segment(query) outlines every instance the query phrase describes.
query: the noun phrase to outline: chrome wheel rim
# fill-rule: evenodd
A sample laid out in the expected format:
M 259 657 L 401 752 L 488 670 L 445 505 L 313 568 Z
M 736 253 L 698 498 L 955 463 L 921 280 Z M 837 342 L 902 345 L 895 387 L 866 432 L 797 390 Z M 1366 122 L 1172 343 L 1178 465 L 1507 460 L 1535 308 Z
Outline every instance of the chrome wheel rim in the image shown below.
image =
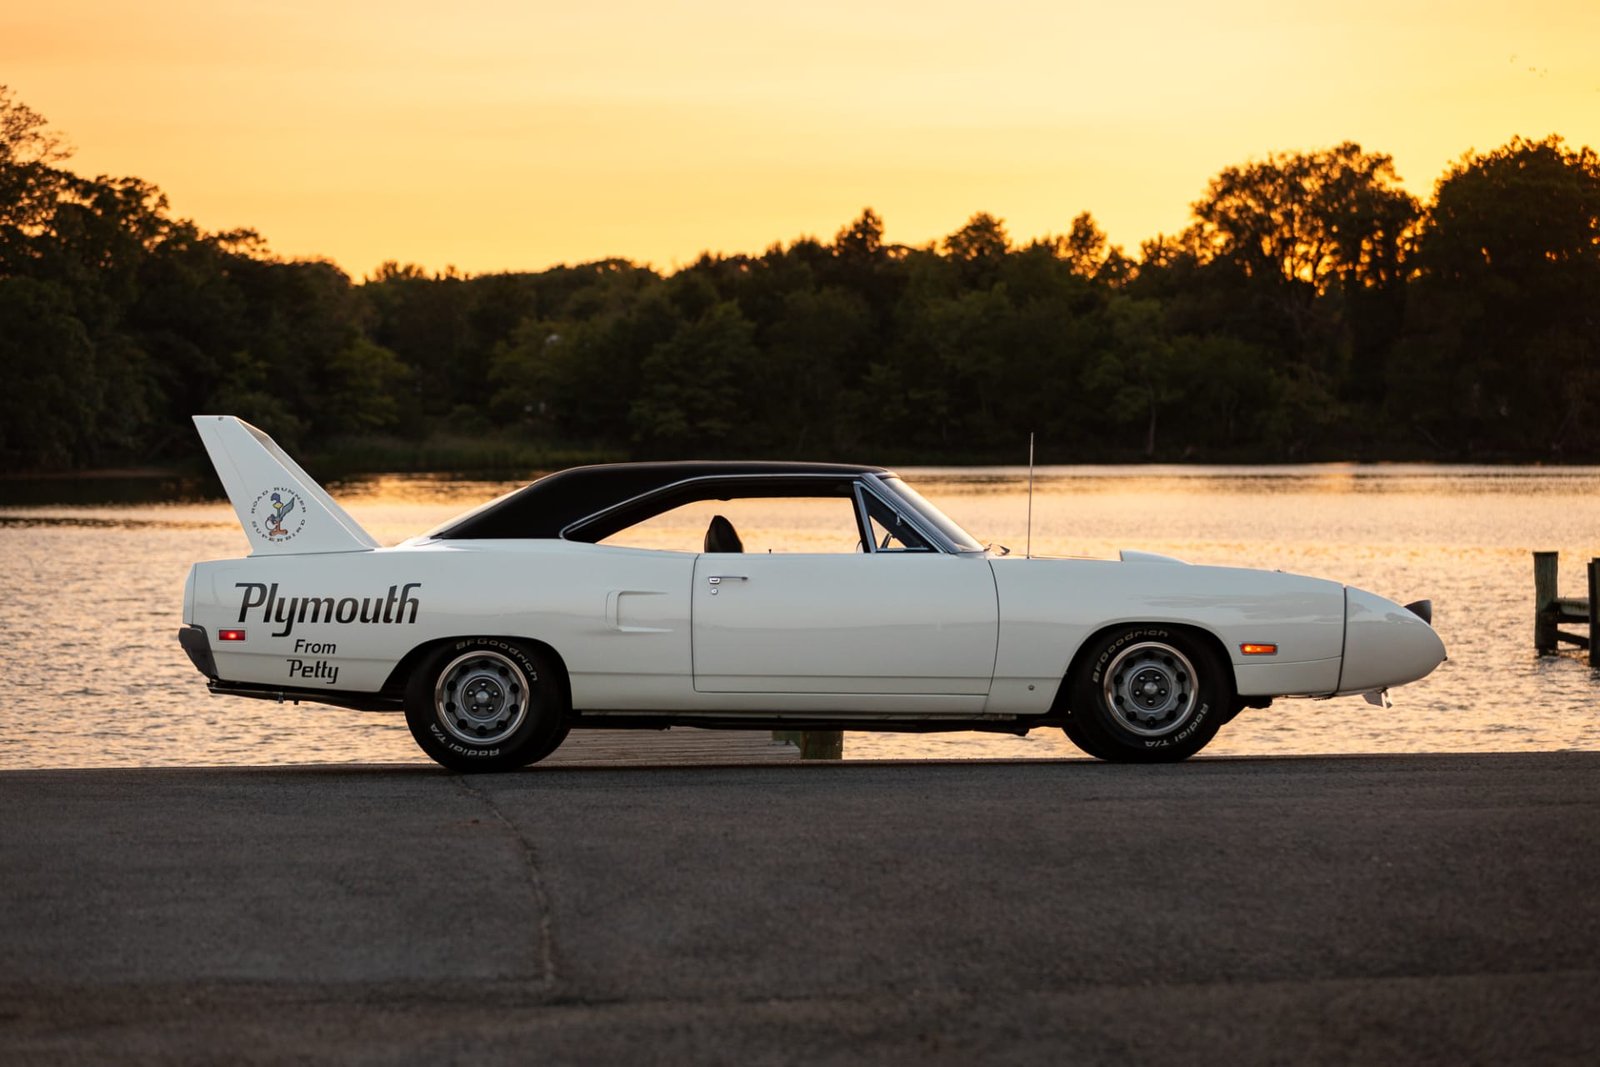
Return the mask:
M 1159 642 L 1144 642 L 1129 646 L 1118 653 L 1103 673 L 1105 700 L 1118 725 L 1139 736 L 1153 738 L 1163 737 L 1179 730 L 1192 719 L 1198 705 L 1197 678 L 1191 661 L 1172 646 Z
M 528 715 L 530 687 L 526 673 L 509 657 L 493 651 L 475 651 L 456 658 L 439 673 L 434 696 L 435 712 L 440 725 L 455 739 L 472 746 L 487 746 L 501 742 L 516 731 Z

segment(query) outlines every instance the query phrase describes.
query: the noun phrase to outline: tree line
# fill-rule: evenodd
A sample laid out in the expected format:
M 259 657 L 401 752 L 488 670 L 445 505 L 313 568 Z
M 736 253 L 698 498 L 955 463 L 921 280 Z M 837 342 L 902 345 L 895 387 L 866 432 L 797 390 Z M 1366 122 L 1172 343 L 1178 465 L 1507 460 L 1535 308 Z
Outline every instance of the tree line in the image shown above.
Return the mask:
M 1208 183 L 1184 232 L 1145 240 L 1135 254 L 1113 246 L 1086 211 L 1061 234 L 1016 242 L 997 218 L 981 212 L 943 240 L 919 247 L 885 243 L 883 220 L 869 207 L 828 241 L 805 237 L 755 255 L 707 255 L 668 275 L 621 259 L 478 277 L 387 263 L 358 283 L 328 261 L 279 259 L 253 231 L 210 233 L 173 214 L 159 189 L 136 178 L 80 177 L 48 123 L 0 85 L 0 458 L 7 470 L 180 462 L 195 454 L 189 414 L 236 413 L 313 456 L 336 441 L 474 438 L 635 457 L 737 456 L 912 461 L 1015 460 L 1033 430 L 1046 460 L 1383 458 L 1568 460 L 1600 458 L 1600 156 L 1551 136 L 1464 154 L 1422 203 L 1401 188 L 1390 157 L 1347 143 L 1316 151 L 1277 153 L 1223 170 Z

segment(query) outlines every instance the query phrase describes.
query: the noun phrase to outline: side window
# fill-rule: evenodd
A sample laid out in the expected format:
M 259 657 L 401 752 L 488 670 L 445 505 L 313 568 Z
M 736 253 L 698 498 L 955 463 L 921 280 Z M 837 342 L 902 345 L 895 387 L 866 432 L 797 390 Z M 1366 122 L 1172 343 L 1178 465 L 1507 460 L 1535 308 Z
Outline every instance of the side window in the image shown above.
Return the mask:
M 869 527 L 873 540 L 874 550 L 879 552 L 906 551 L 924 552 L 934 550 L 931 545 L 891 507 L 880 500 L 870 492 L 862 491 L 861 497 L 865 505 Z
M 708 535 L 714 518 L 720 517 L 727 522 L 715 540 L 715 551 L 740 551 L 747 553 L 849 553 L 863 551 L 852 499 L 846 496 L 817 497 L 749 498 L 695 501 L 661 512 L 600 540 L 602 545 L 698 553 L 707 550 Z M 727 538 L 726 527 L 732 527 L 733 539 Z

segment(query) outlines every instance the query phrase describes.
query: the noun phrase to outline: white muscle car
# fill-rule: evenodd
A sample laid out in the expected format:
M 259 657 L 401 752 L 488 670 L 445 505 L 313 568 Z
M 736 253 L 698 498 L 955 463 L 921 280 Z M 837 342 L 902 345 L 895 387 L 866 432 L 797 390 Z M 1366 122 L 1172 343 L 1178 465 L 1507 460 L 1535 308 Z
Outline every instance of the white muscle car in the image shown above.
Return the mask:
M 983 730 L 1016 733 L 1056 725 L 1088 754 L 1112 761 L 1177 761 L 1198 752 L 1243 707 L 1265 707 L 1275 697 L 1361 694 L 1387 706 L 1386 689 L 1426 676 L 1446 657 L 1426 600 L 1407 606 L 1327 580 L 1256 570 L 1199 566 L 1128 551 L 1118 560 L 1008 558 L 988 550 L 888 470 L 869 466 L 760 462 L 688 462 L 599 465 L 557 472 L 395 547 L 383 548 L 265 434 L 232 416 L 197 416 L 196 425 L 253 548 L 250 557 L 197 563 L 188 576 L 180 641 L 214 693 L 404 712 L 415 741 L 437 762 L 459 771 L 511 770 L 548 756 L 572 728 L 690 726 L 764 729 Z M 808 508 L 807 530 L 829 517 L 840 526 L 835 543 L 748 550 L 729 515 L 748 503 Z M 694 520 L 694 544 L 660 547 L 659 531 Z

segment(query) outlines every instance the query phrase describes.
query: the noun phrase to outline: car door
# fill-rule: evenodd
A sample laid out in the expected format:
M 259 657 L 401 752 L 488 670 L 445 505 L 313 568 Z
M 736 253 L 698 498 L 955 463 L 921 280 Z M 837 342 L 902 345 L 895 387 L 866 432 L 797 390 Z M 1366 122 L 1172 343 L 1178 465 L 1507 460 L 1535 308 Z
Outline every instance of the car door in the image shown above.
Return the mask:
M 871 552 L 852 554 L 768 554 L 706 553 L 697 557 L 691 603 L 692 656 L 696 691 L 708 693 L 918 694 L 987 695 L 993 674 L 997 636 L 997 600 L 992 570 L 983 556 L 922 552 Z

